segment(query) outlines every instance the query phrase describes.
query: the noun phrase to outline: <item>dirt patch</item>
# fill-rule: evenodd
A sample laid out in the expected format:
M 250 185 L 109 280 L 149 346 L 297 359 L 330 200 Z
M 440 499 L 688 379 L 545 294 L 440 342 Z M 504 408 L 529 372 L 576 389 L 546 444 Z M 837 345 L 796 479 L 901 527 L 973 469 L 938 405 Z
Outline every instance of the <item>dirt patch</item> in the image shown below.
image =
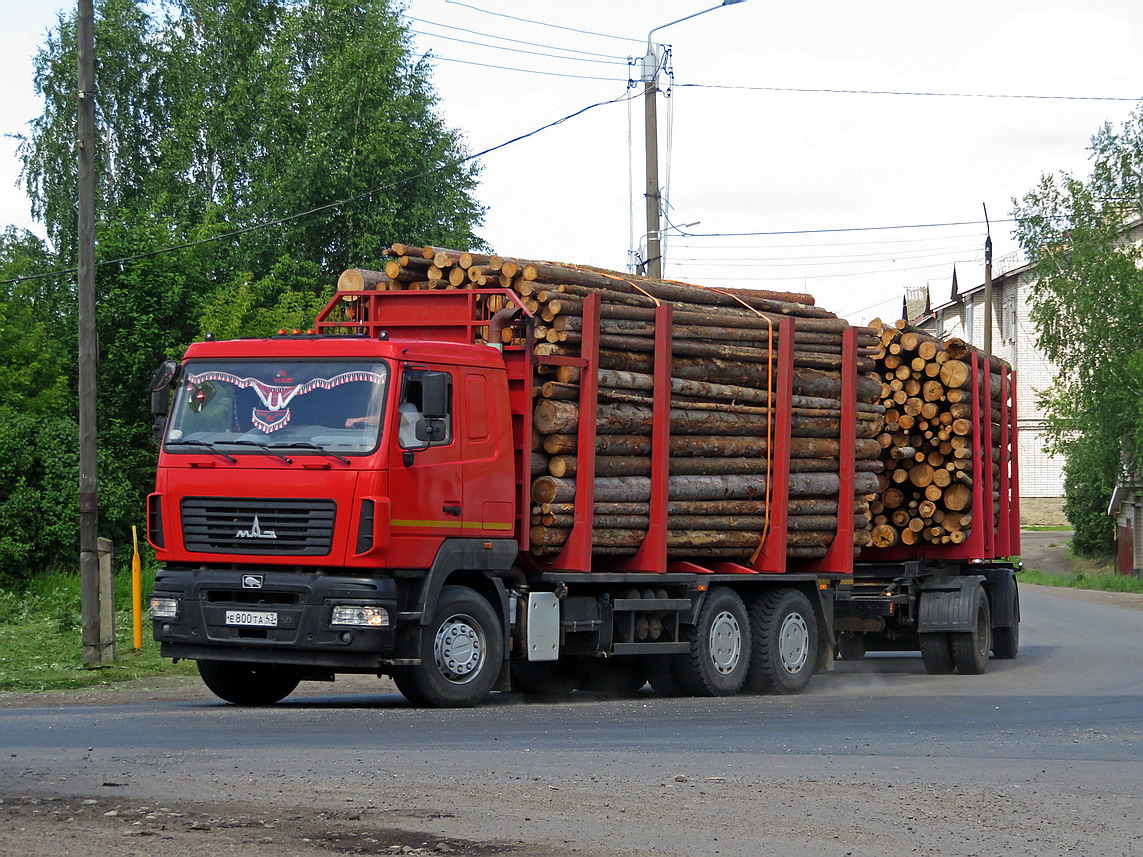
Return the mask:
M 572 852 L 524 842 L 490 841 L 480 842 L 385 826 L 379 812 L 292 808 L 288 812 L 278 808 L 243 804 L 233 801 L 207 803 L 180 801 L 166 805 L 127 799 L 20 795 L 0 797 L 0 841 L 23 857 L 107 857 L 113 855 L 176 853 L 183 857 L 257 857 L 327 857 L 331 854 L 376 855 L 413 854 L 446 854 L 479 857 L 490 855 L 536 855 L 540 857 L 562 857 Z

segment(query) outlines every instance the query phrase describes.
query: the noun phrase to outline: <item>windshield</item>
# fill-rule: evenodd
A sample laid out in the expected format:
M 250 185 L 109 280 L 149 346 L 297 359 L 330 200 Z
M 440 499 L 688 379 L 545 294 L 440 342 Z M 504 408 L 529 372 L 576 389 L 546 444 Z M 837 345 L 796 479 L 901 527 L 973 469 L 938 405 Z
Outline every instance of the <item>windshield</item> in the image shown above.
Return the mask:
M 200 360 L 187 363 L 164 440 L 168 451 L 189 453 L 209 449 L 228 456 L 263 449 L 279 454 L 282 449 L 305 454 L 307 449 L 327 452 L 334 455 L 370 453 L 377 448 L 389 373 L 387 365 L 375 361 L 355 360 L 290 361 Z

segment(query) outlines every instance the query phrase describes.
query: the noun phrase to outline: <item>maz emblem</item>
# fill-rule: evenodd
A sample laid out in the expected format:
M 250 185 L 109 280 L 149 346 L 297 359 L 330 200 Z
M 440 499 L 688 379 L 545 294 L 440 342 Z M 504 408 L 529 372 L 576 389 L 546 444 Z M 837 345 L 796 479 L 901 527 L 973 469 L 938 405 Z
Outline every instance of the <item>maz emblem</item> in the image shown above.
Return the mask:
M 264 578 L 262 575 L 247 574 L 242 577 L 242 587 L 245 589 L 262 589 Z
M 235 533 L 235 538 L 248 539 L 278 539 L 275 530 L 262 530 L 259 519 L 255 514 L 250 530 L 240 530 Z

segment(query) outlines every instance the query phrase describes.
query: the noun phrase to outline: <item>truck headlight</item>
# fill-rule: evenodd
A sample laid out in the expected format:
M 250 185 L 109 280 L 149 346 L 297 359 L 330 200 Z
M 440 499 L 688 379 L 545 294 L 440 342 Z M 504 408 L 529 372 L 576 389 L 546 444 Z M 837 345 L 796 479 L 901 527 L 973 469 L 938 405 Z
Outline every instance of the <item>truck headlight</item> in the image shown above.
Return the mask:
M 386 608 L 372 605 L 334 605 L 330 625 L 335 626 L 370 627 L 377 628 L 389 626 L 390 622 L 389 612 Z
M 178 600 L 172 597 L 156 596 L 152 596 L 150 600 L 150 615 L 152 619 L 159 620 L 172 620 L 178 618 Z

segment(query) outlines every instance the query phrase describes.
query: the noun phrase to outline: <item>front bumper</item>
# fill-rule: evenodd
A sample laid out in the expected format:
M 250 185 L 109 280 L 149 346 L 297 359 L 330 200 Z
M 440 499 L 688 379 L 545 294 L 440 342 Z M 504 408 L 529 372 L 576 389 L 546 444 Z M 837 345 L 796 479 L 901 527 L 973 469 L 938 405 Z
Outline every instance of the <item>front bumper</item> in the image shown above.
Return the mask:
M 236 661 L 375 671 L 392 655 L 396 640 L 397 601 L 395 581 L 389 577 L 342 576 L 294 571 L 267 571 L 167 568 L 157 574 L 154 595 L 176 598 L 180 607 L 176 619 L 152 619 L 154 637 L 160 644 L 163 657 Z M 387 608 L 391 620 L 386 628 L 330 626 L 334 604 L 368 604 Z M 278 622 L 272 627 L 235 626 L 225 623 L 227 611 L 273 612 Z

